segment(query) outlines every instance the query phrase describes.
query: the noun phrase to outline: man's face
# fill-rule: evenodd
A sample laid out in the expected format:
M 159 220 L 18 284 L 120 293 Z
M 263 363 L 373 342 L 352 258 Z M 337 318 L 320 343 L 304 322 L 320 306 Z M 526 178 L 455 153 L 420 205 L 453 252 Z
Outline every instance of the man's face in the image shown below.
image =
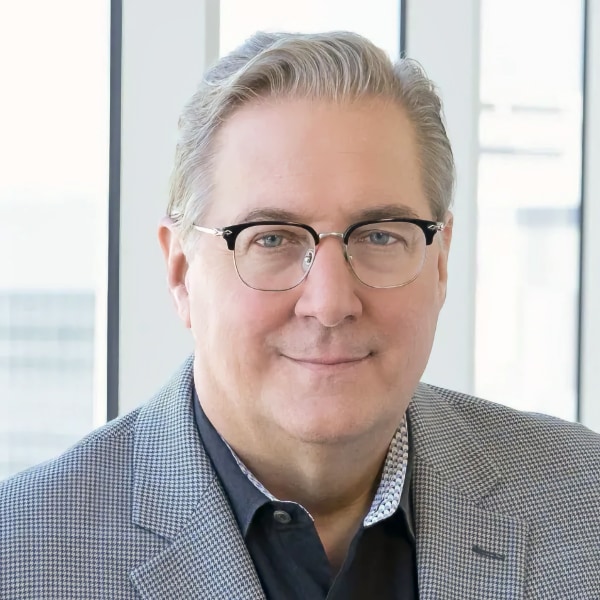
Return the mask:
M 309 443 L 340 443 L 371 435 L 388 435 L 396 428 L 428 361 L 438 314 L 445 298 L 447 253 L 451 234 L 449 227 L 428 246 L 424 268 L 416 280 L 402 288 L 372 289 L 357 281 L 346 262 L 341 242 L 333 236 L 321 240 L 310 274 L 296 289 L 274 292 L 251 290 L 237 276 L 232 255 L 222 239 L 201 233 L 175 296 L 179 312 L 195 338 L 195 378 L 199 395 L 214 422 L 237 424 L 260 436 L 282 435 Z M 412 126 L 399 106 L 370 99 L 347 105 L 300 99 L 280 99 L 245 106 L 234 113 L 220 132 L 216 160 L 214 196 L 202 226 L 223 227 L 248 220 L 248 216 L 281 209 L 293 213 L 294 220 L 311 225 L 319 232 L 343 231 L 367 210 L 387 206 L 391 217 L 410 214 L 423 219 L 434 218 L 424 194 Z

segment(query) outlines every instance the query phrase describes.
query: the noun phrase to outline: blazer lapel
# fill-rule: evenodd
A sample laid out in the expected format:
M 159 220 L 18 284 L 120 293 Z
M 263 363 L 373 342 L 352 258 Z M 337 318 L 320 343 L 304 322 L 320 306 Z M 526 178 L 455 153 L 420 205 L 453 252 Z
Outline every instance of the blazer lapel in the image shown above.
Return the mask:
M 494 465 L 488 459 L 482 446 L 455 408 L 431 388 L 421 385 L 418 389 L 409 408 L 409 420 L 411 431 L 411 450 L 414 454 L 413 497 L 417 546 L 417 560 L 420 600 L 481 599 L 510 600 L 523 597 L 524 591 L 528 525 L 509 515 L 497 512 L 493 506 L 494 487 L 502 484 L 501 478 Z
M 192 403 L 193 361 L 190 357 L 176 377 L 149 403 L 141 409 L 135 432 L 133 465 L 134 483 L 132 505 L 134 524 L 163 540 L 162 549 L 131 572 L 130 579 L 144 600 L 171 598 L 182 600 L 218 599 L 263 600 L 264 596 L 258 577 L 226 497 L 199 438 L 194 420 Z
M 241 600 L 264 600 L 264 593 L 234 517 L 226 501 L 219 483 L 215 480 L 204 494 L 197 511 L 184 531 L 166 549 L 132 572 L 131 580 L 144 600 L 163 600 L 170 597 L 179 600 L 229 600 L 233 598 Z

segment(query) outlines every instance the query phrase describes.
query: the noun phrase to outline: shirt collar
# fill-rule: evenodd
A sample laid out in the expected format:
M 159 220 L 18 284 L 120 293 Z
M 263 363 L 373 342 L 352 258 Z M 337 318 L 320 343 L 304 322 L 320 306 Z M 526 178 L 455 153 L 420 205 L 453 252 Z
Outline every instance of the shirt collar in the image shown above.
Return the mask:
M 255 513 L 260 507 L 269 502 L 268 498 L 258 489 L 249 480 L 240 469 L 229 447 L 214 427 L 204 412 L 194 389 L 193 398 L 195 420 L 201 438 L 230 502 L 239 527 L 245 538 Z
M 242 533 L 246 535 L 256 511 L 262 506 L 272 501 L 278 501 L 252 474 L 216 430 L 204 412 L 194 388 L 193 396 L 194 412 L 197 427 L 211 461 L 229 498 Z M 409 426 L 405 416 L 391 441 L 382 471 L 381 479 L 369 511 L 363 521 L 363 527 L 370 527 L 394 515 L 399 509 L 403 516 L 409 533 L 414 540 L 410 487 L 412 461 L 409 456 Z

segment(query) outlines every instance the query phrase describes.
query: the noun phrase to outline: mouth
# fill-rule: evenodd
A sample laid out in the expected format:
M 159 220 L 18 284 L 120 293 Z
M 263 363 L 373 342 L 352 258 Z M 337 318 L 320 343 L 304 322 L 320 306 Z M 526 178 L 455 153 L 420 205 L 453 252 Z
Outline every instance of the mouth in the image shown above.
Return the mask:
M 281 355 L 285 358 L 298 365 L 313 370 L 321 371 L 336 370 L 355 367 L 367 361 L 372 357 L 372 353 L 368 353 L 360 356 L 326 356 L 304 357 L 296 357 Z

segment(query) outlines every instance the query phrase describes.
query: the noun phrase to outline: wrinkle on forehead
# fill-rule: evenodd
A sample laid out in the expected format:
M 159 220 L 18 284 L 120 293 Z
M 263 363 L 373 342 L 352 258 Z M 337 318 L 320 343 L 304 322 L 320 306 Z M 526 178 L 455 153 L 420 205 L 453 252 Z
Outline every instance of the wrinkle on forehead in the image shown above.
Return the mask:
M 350 223 L 362 221 L 377 220 L 389 218 L 422 218 L 415 210 L 408 206 L 399 203 L 397 204 L 384 204 L 372 206 L 350 212 L 346 217 Z M 236 219 L 235 223 L 242 223 L 265 220 L 268 221 L 286 221 L 300 223 L 308 223 L 312 220 L 310 215 L 307 215 L 301 212 L 269 206 L 266 206 L 253 209 L 245 213 L 239 215 Z

